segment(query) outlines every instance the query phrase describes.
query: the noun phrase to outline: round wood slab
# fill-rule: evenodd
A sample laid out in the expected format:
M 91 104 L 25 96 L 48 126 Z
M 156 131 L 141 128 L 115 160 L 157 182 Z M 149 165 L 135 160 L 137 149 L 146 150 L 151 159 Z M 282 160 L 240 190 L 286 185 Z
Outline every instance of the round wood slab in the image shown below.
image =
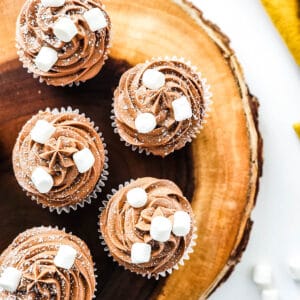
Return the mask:
M 137 0 L 133 1 L 105 0 L 107 10 L 111 17 L 113 26 L 113 43 L 110 58 L 98 76 L 79 87 L 54 88 L 41 84 L 23 69 L 17 58 L 15 47 L 15 20 L 24 0 L 0 0 L 0 202 L 0 251 L 4 250 L 18 233 L 33 226 L 48 225 L 63 227 L 85 240 L 90 247 L 97 266 L 99 278 L 97 299 L 136 299 L 140 300 L 154 298 L 162 300 L 190 299 L 205 299 L 223 281 L 228 277 L 246 247 L 251 227 L 250 213 L 255 203 L 262 160 L 261 153 L 262 143 L 257 126 L 257 100 L 249 93 L 240 67 L 234 53 L 229 46 L 229 41 L 215 25 L 203 19 L 201 12 L 184 0 Z M 18 133 L 24 122 L 40 109 L 68 106 L 76 107 L 91 117 L 103 132 L 109 151 L 109 179 L 103 192 L 91 205 L 70 214 L 57 215 L 39 207 L 24 194 L 14 178 L 11 162 L 11 152 Z M 191 201 L 196 217 L 198 232 L 197 246 L 189 261 L 165 280 L 148 280 L 123 270 L 108 258 L 98 240 L 97 229 L 98 207 L 110 189 L 129 179 L 143 176 L 153 176 L 170 179 L 176 182 Z M 208 122 L 198 138 L 190 145 L 164 159 L 133 152 L 123 144 L 113 132 L 110 123 L 110 112 L 113 92 L 122 73 L 132 65 L 152 57 L 165 55 L 184 57 L 198 67 L 210 83 L 214 101 Z

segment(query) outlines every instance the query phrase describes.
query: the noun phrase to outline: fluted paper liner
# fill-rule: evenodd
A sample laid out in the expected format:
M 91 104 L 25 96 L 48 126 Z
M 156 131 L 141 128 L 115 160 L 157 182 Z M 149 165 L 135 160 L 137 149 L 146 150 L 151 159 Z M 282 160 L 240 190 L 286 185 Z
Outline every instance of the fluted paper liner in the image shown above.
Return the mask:
M 103 200 L 102 203 L 104 205 L 99 208 L 100 213 L 98 217 L 98 228 L 99 238 L 101 243 L 104 247 L 104 251 L 107 252 L 108 257 L 112 258 L 114 262 L 118 263 L 118 265 L 131 272 L 146 278 L 149 279 L 154 278 L 158 281 L 160 277 L 165 277 L 173 272 L 173 270 L 178 270 L 181 264 L 181 266 L 183 266 L 185 261 L 190 259 L 189 255 L 194 252 L 193 248 L 196 244 L 197 234 L 197 228 L 194 220 L 193 232 L 190 244 L 189 245 L 185 251 L 182 257 L 177 264 L 176 263 L 173 267 L 166 270 L 157 274 L 156 276 L 151 274 L 144 274 L 138 273 L 127 268 L 123 265 L 119 264 L 110 253 L 109 249 L 102 235 L 100 228 L 100 216 L 104 209 L 106 208 L 107 204 L 114 194 L 129 184 L 135 181 L 134 179 L 129 179 L 131 180 L 127 181 L 123 184 L 119 184 L 118 189 L 112 189 L 110 194 L 106 195 L 107 200 Z

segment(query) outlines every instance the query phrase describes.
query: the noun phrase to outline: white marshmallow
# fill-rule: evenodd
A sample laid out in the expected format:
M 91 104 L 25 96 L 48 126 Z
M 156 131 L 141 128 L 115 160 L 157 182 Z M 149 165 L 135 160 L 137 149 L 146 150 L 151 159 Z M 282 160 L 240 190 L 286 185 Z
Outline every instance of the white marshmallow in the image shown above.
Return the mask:
M 16 291 L 19 284 L 22 276 L 22 272 L 12 267 L 7 267 L 3 272 L 1 275 L 0 280 L 0 288 L 2 288 L 4 290 L 12 293 Z
M 41 0 L 42 5 L 45 7 L 59 7 L 64 5 L 65 4 L 65 0 Z
M 94 8 L 85 12 L 83 15 L 85 19 L 88 24 L 91 31 L 96 31 L 101 29 L 107 27 L 107 21 L 105 16 L 103 12 L 98 8 Z
M 32 181 L 37 190 L 41 193 L 48 193 L 51 189 L 53 186 L 54 182 L 52 176 L 48 173 L 46 172 L 44 168 L 40 167 L 36 167 L 32 173 L 31 178 Z
M 192 116 L 193 115 L 191 106 L 189 102 L 185 96 L 183 96 L 173 101 L 172 104 L 174 115 L 176 121 L 182 121 L 191 118 Z
M 48 141 L 55 131 L 56 130 L 54 126 L 48 122 L 44 120 L 38 120 L 33 128 L 30 133 L 31 139 L 38 143 L 44 144 Z
M 90 169 L 94 164 L 95 160 L 93 153 L 87 148 L 85 148 L 73 154 L 73 159 L 75 164 L 77 168 L 80 173 L 84 173 Z
M 65 17 L 61 17 L 56 22 L 53 27 L 53 31 L 57 38 L 64 42 L 70 42 L 74 36 L 78 33 L 78 30 L 76 26 L 73 21 L 69 18 Z
M 288 263 L 290 273 L 293 279 L 297 281 L 300 281 L 300 257 L 296 257 L 291 259 L 290 258 L 289 265 Z
M 43 46 L 40 50 L 38 54 L 35 59 L 35 64 L 37 68 L 44 72 L 47 72 L 54 66 L 58 59 L 58 55 L 56 51 L 53 49 L 49 47 Z
M 154 241 L 155 240 L 161 242 L 165 242 L 168 240 L 169 240 L 172 228 L 172 226 L 171 222 L 168 218 L 161 216 L 157 216 L 152 219 L 150 229 L 150 234 Z
M 77 252 L 74 248 L 68 245 L 61 245 L 54 259 L 54 261 L 55 265 L 61 268 L 69 270 L 67 269 L 69 269 L 73 266 L 76 258 Z
M 146 191 L 142 188 L 136 187 L 138 188 L 134 188 L 128 191 L 126 196 L 128 202 L 132 207 L 137 208 L 143 207 L 147 202 L 147 195 Z
M 263 290 L 261 294 L 261 299 L 264 300 L 279 300 L 279 294 L 278 290 L 274 289 L 265 289 L 267 290 Z
M 164 86 L 165 84 L 165 75 L 161 72 L 158 71 L 154 69 L 147 69 L 143 74 L 142 78 L 142 82 L 144 86 L 152 90 L 157 90 Z
M 131 252 L 131 262 L 135 264 L 139 264 L 149 262 L 151 257 L 151 247 L 149 244 L 143 243 L 135 243 L 132 245 Z
M 264 288 L 271 286 L 272 282 L 272 269 L 270 265 L 264 264 L 257 264 L 253 269 L 253 280 L 259 287 Z
M 140 113 L 135 120 L 135 126 L 138 132 L 141 133 L 147 133 L 152 131 L 156 126 L 156 120 L 155 116 L 151 113 Z
M 185 236 L 190 232 L 191 224 L 191 220 L 190 216 L 187 212 L 183 211 L 176 211 L 174 215 L 174 217 L 172 231 L 176 236 Z

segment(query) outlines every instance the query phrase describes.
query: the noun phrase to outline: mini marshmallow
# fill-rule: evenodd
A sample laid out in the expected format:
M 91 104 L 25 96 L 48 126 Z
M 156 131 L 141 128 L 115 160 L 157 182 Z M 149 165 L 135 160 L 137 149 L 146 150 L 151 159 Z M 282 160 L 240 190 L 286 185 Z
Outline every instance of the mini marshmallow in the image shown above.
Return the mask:
M 168 218 L 161 216 L 157 216 L 152 219 L 150 229 L 150 234 L 153 240 L 155 240 L 161 242 L 165 242 L 168 240 L 169 240 L 172 228 L 172 226 L 171 222 Z
M 53 27 L 53 31 L 57 38 L 64 42 L 70 42 L 74 36 L 78 33 L 78 30 L 76 26 L 73 21 L 69 18 L 65 17 L 61 17 L 54 25 Z
M 151 257 L 151 247 L 149 244 L 143 243 L 135 243 L 132 245 L 131 252 L 131 262 L 135 264 L 139 264 L 149 262 Z
M 51 189 L 53 186 L 54 182 L 52 176 L 48 173 L 47 173 L 45 169 L 41 167 L 36 167 L 32 173 L 31 178 L 32 181 L 37 190 L 41 193 L 48 193 Z
M 128 191 L 126 196 L 128 202 L 132 207 L 137 208 L 143 207 L 147 202 L 147 195 L 146 191 L 142 188 L 136 187 L 138 188 L 134 188 Z
M 263 290 L 261 294 L 261 299 L 264 300 L 279 300 L 279 294 L 278 290 L 274 289 L 265 289 L 267 290 Z
M 38 120 L 33 128 L 30 133 L 31 139 L 36 142 L 39 143 L 44 144 L 48 141 L 55 131 L 56 130 L 54 126 L 48 122 L 44 120 Z
M 19 284 L 22 276 L 22 272 L 12 267 L 7 267 L 3 272 L 1 275 L 0 280 L 0 288 L 2 288 L 4 290 L 12 293 L 16 291 Z
M 65 0 L 41 0 L 42 5 L 45 7 L 59 7 L 64 5 L 65 4 Z
M 76 258 L 77 252 L 74 248 L 68 245 L 61 245 L 54 259 L 54 264 L 59 267 L 65 269 L 69 270 L 74 264 Z
M 147 69 L 143 74 L 142 78 L 142 82 L 144 86 L 152 90 L 157 90 L 164 86 L 165 84 L 165 75 L 161 72 L 158 71 L 154 69 Z
M 37 68 L 44 72 L 47 72 L 54 66 L 58 59 L 58 55 L 56 51 L 53 49 L 49 47 L 43 46 L 40 50 L 38 54 L 35 59 L 35 64 Z
M 85 19 L 88 24 L 91 31 L 96 31 L 101 29 L 107 27 L 107 21 L 105 16 L 103 12 L 98 8 L 92 8 L 84 13 L 83 15 Z
M 94 164 L 95 160 L 93 153 L 87 148 L 85 148 L 73 154 L 73 159 L 75 164 L 77 168 L 80 173 L 84 173 L 90 169 Z
M 140 113 L 135 120 L 135 126 L 138 132 L 141 133 L 147 133 L 152 131 L 156 126 L 156 120 L 155 116 L 151 113 Z
M 300 257 L 296 257 L 291 259 L 290 258 L 289 265 L 288 263 L 290 273 L 292 277 L 295 281 L 300 281 Z
M 172 231 L 176 236 L 185 236 L 190 232 L 191 224 L 191 220 L 190 216 L 187 212 L 183 211 L 176 211 L 174 215 L 174 217 Z
M 260 287 L 264 288 L 269 287 L 272 283 L 272 269 L 270 265 L 264 264 L 257 264 L 253 269 L 253 281 Z
M 173 101 L 172 104 L 174 115 L 176 121 L 182 121 L 191 118 L 193 114 L 192 111 L 191 105 L 185 96 L 183 96 Z

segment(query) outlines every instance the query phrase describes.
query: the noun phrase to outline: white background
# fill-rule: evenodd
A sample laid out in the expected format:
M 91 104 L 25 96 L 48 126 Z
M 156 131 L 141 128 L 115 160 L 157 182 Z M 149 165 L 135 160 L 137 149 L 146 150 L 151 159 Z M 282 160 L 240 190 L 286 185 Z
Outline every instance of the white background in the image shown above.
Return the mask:
M 295 283 L 289 275 L 287 264 L 289 257 L 296 255 L 300 256 L 300 142 L 292 128 L 292 123 L 300 120 L 300 70 L 282 40 L 263 8 L 259 0 L 196 0 L 192 1 L 204 12 L 205 17 L 219 25 L 224 33 L 230 37 L 232 45 L 242 65 L 251 91 L 260 99 L 260 129 L 264 139 L 264 154 L 265 158 L 264 169 L 257 205 L 252 215 L 255 222 L 248 247 L 242 258 L 242 262 L 238 265 L 229 280 L 216 291 L 210 299 L 215 300 L 253 300 L 260 299 L 260 292 L 251 280 L 251 272 L 253 265 L 262 262 L 270 263 L 274 271 L 274 284 L 280 291 L 281 300 L 300 300 L 300 283 Z

